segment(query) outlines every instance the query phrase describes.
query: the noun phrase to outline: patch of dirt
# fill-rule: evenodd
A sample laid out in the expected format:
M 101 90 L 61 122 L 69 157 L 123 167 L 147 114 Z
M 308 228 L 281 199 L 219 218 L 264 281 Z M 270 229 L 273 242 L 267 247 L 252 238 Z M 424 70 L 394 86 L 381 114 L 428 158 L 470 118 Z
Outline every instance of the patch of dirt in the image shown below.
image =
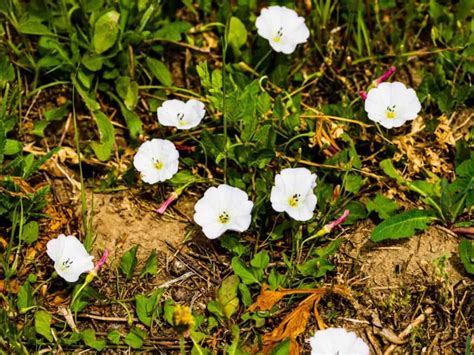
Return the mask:
M 375 225 L 369 222 L 360 225 L 350 236 L 346 245 L 345 253 L 354 260 L 355 266 L 360 273 L 361 278 L 368 277 L 366 285 L 374 290 L 381 290 L 419 284 L 421 280 L 428 282 L 439 281 L 446 277 L 448 282 L 452 285 L 463 279 L 461 262 L 458 257 L 458 246 L 459 240 L 438 228 L 432 227 L 410 238 L 386 241 L 381 243 L 375 243 L 370 240 L 371 232 Z
M 179 249 L 185 238 L 187 232 L 188 220 L 192 217 L 194 201 L 188 200 L 183 196 L 176 203 L 175 210 L 179 211 L 179 215 L 173 211 L 168 210 L 165 215 L 161 215 L 156 212 L 158 206 L 152 205 L 146 205 L 129 191 L 116 192 L 112 194 L 92 194 L 89 190 L 88 195 L 89 206 L 93 203 L 93 218 L 92 227 L 96 236 L 94 249 L 107 249 L 111 252 L 110 259 L 112 263 L 117 262 L 125 252 L 135 245 L 139 246 L 137 254 L 139 263 L 145 261 L 152 250 L 169 253 L 169 246 Z

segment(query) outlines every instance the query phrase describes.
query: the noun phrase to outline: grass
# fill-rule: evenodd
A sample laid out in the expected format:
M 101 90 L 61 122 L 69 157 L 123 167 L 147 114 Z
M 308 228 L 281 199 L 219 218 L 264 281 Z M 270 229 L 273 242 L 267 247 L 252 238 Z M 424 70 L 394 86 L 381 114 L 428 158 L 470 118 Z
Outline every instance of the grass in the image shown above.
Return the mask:
M 179 352 L 181 347 L 199 354 L 225 352 L 234 354 L 260 351 L 269 343 L 269 334 L 312 297 L 299 291 L 340 284 L 354 297 L 330 294 L 317 301 L 322 320 L 329 325 L 350 327 L 364 336 L 376 352 L 393 344 L 381 333 L 366 329 L 379 323 L 398 335 L 429 306 L 438 312 L 420 324 L 401 348 L 406 352 L 429 350 L 462 353 L 472 332 L 472 302 L 467 294 L 472 283 L 472 248 L 451 230 L 472 227 L 473 178 L 472 173 L 472 5 L 467 1 L 444 5 L 436 1 L 281 1 L 277 4 L 295 8 L 311 29 L 311 39 L 290 55 L 276 54 L 257 33 L 254 22 L 263 3 L 243 0 L 235 4 L 205 0 L 193 2 L 125 1 L 31 1 L 26 4 L 10 0 L 0 3 L 0 299 L 0 350 L 24 354 L 47 349 L 66 352 L 86 349 Z M 71 285 L 54 276 L 52 264 L 45 253 L 46 243 L 60 233 L 77 235 L 97 256 L 100 252 L 94 238 L 104 238 L 93 229 L 96 206 L 88 206 L 87 191 L 112 194 L 116 202 L 147 216 L 173 191 L 183 192 L 164 217 L 152 213 L 157 222 L 187 220 L 187 230 L 181 241 L 138 259 L 134 247 L 103 269 L 97 278 L 78 293 L 82 281 Z M 388 291 L 379 298 L 348 250 L 352 236 L 368 223 L 389 229 L 395 217 L 402 215 L 407 225 L 415 210 L 429 211 L 409 234 L 433 225 L 443 229 L 463 247 L 434 261 L 438 276 Z M 254 204 L 252 227 L 244 234 L 229 233 L 214 242 L 206 241 L 181 202 L 198 200 L 207 187 L 224 182 L 247 191 Z M 392 65 L 398 67 L 393 79 L 415 88 L 423 108 L 420 120 L 389 131 L 368 120 L 359 94 Z M 284 167 L 306 166 L 318 175 L 316 194 L 319 202 L 313 220 L 300 224 L 272 211 L 268 198 L 275 175 Z M 131 160 L 141 142 L 157 136 L 194 149 L 181 153 L 180 172 L 168 182 L 148 187 L 139 181 Z M 167 98 L 197 98 L 206 104 L 207 117 L 198 128 L 183 132 L 159 126 L 156 117 L 156 108 Z M 284 287 L 295 292 L 270 309 L 250 311 L 266 283 L 273 293 Z M 192 307 L 194 324 L 188 333 L 178 326 L 174 315 L 178 304 Z M 319 321 L 311 318 L 294 338 L 300 346 L 319 327 Z M 316 233 L 347 210 L 351 213 L 343 225 L 323 236 Z M 372 230 L 365 232 L 369 248 L 402 248 L 404 241 L 368 242 Z M 282 354 L 288 352 L 288 340 L 271 342 Z M 60 190 L 63 180 L 79 182 L 80 192 L 72 185 Z M 379 314 L 379 322 L 367 316 L 369 311 Z M 448 340 L 445 332 L 456 335 L 455 343 Z M 242 43 L 230 38 L 236 30 Z M 67 318 L 58 307 L 69 311 Z

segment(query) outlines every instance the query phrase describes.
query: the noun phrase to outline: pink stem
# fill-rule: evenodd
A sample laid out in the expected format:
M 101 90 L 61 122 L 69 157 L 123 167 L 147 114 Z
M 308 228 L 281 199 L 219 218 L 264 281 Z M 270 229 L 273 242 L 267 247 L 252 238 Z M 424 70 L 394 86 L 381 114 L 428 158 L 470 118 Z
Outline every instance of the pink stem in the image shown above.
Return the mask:
M 109 255 L 109 251 L 106 249 L 105 248 L 102 256 L 95 266 L 94 271 L 97 273 L 106 261 Z
M 178 198 L 178 194 L 176 192 L 172 192 L 168 198 L 162 203 L 157 211 L 160 214 L 164 214 L 164 213 L 171 203 L 177 199 Z
M 337 226 L 344 222 L 349 215 L 350 213 L 350 211 L 346 209 L 340 217 L 335 220 L 324 226 L 324 229 L 326 229 L 328 233 L 329 232 Z
M 377 86 L 388 79 L 391 75 L 395 72 L 396 68 L 395 66 L 391 66 L 384 74 L 374 81 L 374 84 Z

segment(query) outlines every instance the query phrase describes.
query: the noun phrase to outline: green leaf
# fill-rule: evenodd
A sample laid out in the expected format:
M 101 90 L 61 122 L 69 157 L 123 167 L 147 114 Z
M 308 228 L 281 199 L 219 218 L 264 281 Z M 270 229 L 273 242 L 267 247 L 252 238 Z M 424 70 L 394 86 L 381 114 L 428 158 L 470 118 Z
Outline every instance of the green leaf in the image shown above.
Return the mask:
M 26 16 L 28 17 L 23 17 L 20 21 L 18 30 L 23 34 L 40 35 L 50 35 L 52 34 L 50 30 L 46 26 L 41 23 L 41 19 L 33 17 L 34 16 Z
M 120 339 L 121 335 L 119 331 L 117 330 L 113 330 L 107 334 L 107 338 L 109 341 L 111 343 L 116 345 L 120 343 Z
M 30 284 L 27 280 L 20 288 L 18 293 L 17 302 L 17 307 L 19 311 L 20 315 L 21 314 L 25 313 L 28 308 L 33 306 L 34 302 L 33 303 L 33 298 L 32 289 Z
M 252 297 L 249 289 L 248 286 L 242 283 L 241 282 L 238 286 L 239 291 L 241 296 L 241 299 L 243 303 L 246 307 L 250 306 L 252 303 Z
M 105 114 L 99 111 L 92 114 L 96 121 L 99 130 L 100 136 L 100 142 L 91 142 L 91 146 L 99 160 L 103 161 L 107 161 L 111 155 L 113 146 L 115 139 L 115 133 L 114 128 L 111 122 Z
M 259 269 L 264 270 L 267 266 L 270 260 L 270 258 L 267 251 L 262 251 L 260 252 L 255 254 L 253 258 L 250 263 L 253 267 Z
M 358 193 L 361 188 L 365 184 L 367 180 L 362 178 L 360 175 L 356 174 L 347 174 L 346 178 L 344 180 L 344 186 L 345 190 L 354 194 Z
M 37 222 L 35 221 L 31 221 L 29 222 L 23 226 L 22 235 L 22 240 L 26 242 L 26 243 L 30 245 L 31 244 L 38 239 L 39 231 L 39 226 Z
M 74 312 L 79 312 L 86 308 L 93 299 L 100 299 L 101 297 L 99 293 L 93 288 L 90 286 L 86 286 L 77 297 L 74 303 L 70 309 Z M 82 285 L 81 284 L 78 284 L 74 287 L 73 294 L 75 294 L 78 292 Z
M 86 69 L 96 72 L 100 70 L 102 67 L 104 63 L 104 57 L 103 57 L 92 52 L 88 52 L 83 55 L 82 59 L 82 63 Z
M 96 339 L 95 330 L 89 328 L 82 331 L 81 332 L 81 336 L 84 343 L 86 345 L 98 351 L 102 351 L 106 346 L 106 341 L 104 340 L 98 340 Z
M 174 21 L 164 25 L 164 26 L 153 33 L 152 38 L 155 39 L 163 39 L 177 42 L 182 39 L 182 34 L 188 31 L 192 26 L 190 23 L 182 21 Z
M 129 130 L 130 136 L 132 139 L 136 139 L 139 135 L 143 133 L 142 124 L 141 120 L 137 113 L 133 111 L 128 110 L 123 104 L 120 104 L 122 114 L 125 121 Z
M 388 239 L 397 239 L 409 237 L 415 234 L 416 230 L 423 230 L 427 228 L 429 224 L 437 219 L 436 214 L 430 210 L 410 210 L 394 216 L 387 219 L 380 224 L 373 230 L 371 239 L 376 242 L 382 241 Z
M 367 214 L 365 207 L 363 204 L 357 201 L 350 201 L 345 207 L 345 209 L 348 209 L 350 213 L 348 217 L 346 219 L 342 224 L 344 225 L 348 225 L 352 224 L 358 220 L 366 218 Z
M 303 276 L 311 276 L 317 278 L 324 276 L 327 272 L 332 270 L 336 267 L 326 259 L 320 257 L 314 258 L 309 260 L 302 265 L 297 265 L 298 270 L 302 273 Z
M 231 17 L 229 25 L 227 41 L 232 48 L 235 55 L 240 57 L 240 48 L 246 43 L 247 39 L 247 32 L 245 26 L 241 21 L 241 20 L 236 17 Z
M 248 285 L 256 283 L 260 284 L 259 280 L 252 269 L 247 267 L 238 257 L 233 257 L 231 263 L 234 273 L 240 277 L 243 283 Z
M 10 139 L 6 139 L 5 142 L 3 154 L 6 155 L 14 155 L 22 151 L 22 146 L 21 142 L 16 140 Z
M 128 250 L 121 258 L 120 265 L 120 269 L 126 277 L 127 281 L 131 279 L 137 263 L 137 259 L 136 254 L 137 254 L 138 246 L 134 246 Z
M 290 352 L 290 340 L 289 338 L 281 342 L 271 350 L 271 355 L 288 355 Z
M 53 337 L 51 331 L 51 316 L 48 312 L 41 310 L 40 310 L 35 313 L 35 328 L 36 332 L 46 338 L 49 342 L 53 342 Z
M 123 100 L 125 107 L 129 110 L 133 110 L 136 106 L 138 102 L 138 84 L 130 79 L 130 77 L 126 76 L 121 76 L 115 80 L 116 90 L 119 95 Z
M 386 219 L 393 215 L 399 207 L 396 202 L 389 199 L 381 194 L 377 193 L 374 199 L 367 202 L 366 206 L 369 213 L 374 211 L 378 214 L 381 219 Z
M 218 290 L 217 297 L 217 301 L 222 305 L 223 313 L 226 319 L 231 319 L 231 316 L 237 312 L 239 305 L 239 300 L 237 296 L 237 292 L 240 281 L 239 276 L 233 275 L 225 279 L 222 283 Z
M 152 250 L 140 274 L 140 278 L 141 278 L 147 275 L 155 276 L 157 274 L 158 270 L 158 266 L 157 255 L 155 250 Z
M 135 349 L 140 349 L 142 346 L 144 341 L 147 337 L 147 333 L 143 330 L 137 327 L 133 327 L 129 334 L 124 338 L 124 342 L 132 348 Z
M 164 293 L 164 289 L 157 289 L 150 295 L 152 296 L 147 297 L 143 295 L 136 295 L 135 298 L 136 312 L 139 320 L 144 324 L 150 327 L 152 324 L 154 317 L 157 312 L 159 302 L 163 293 Z
M 405 183 L 403 178 L 398 172 L 393 165 L 392 161 L 390 159 L 386 159 L 382 161 L 381 160 L 380 165 L 381 169 L 385 172 L 385 174 L 394 179 L 399 183 L 401 184 Z
M 471 241 L 467 239 L 464 239 L 460 242 L 459 247 L 459 252 L 460 258 L 466 270 L 469 274 L 474 274 L 474 245 Z
M 94 26 L 94 34 L 92 40 L 92 44 L 94 49 L 97 54 L 101 54 L 111 48 L 115 43 L 117 39 L 119 32 L 119 21 L 120 15 L 116 10 L 111 10 L 98 18 Z
M 165 86 L 172 86 L 173 82 L 172 81 L 172 76 L 166 65 L 162 62 L 158 60 L 151 57 L 146 57 L 145 61 L 148 68 L 156 79 Z

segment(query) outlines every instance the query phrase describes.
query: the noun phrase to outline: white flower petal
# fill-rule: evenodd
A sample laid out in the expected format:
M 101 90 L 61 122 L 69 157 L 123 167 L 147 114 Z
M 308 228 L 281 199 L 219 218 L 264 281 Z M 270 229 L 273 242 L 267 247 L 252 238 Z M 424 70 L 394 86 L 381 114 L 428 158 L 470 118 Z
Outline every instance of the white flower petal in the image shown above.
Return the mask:
M 144 142 L 139 148 L 134 158 L 134 166 L 141 174 L 142 180 L 147 183 L 152 184 L 170 179 L 178 171 L 179 161 L 179 153 L 173 143 L 167 140 L 157 139 L 153 139 L 150 141 Z
M 397 82 L 390 83 L 384 82 L 369 91 L 364 105 L 369 118 L 373 121 L 378 123 L 387 128 L 399 127 L 409 120 L 415 119 L 421 109 L 421 104 L 413 89 L 408 89 L 403 83 Z
M 291 217 L 296 220 L 302 221 L 306 221 L 312 218 L 317 201 L 313 191 L 316 185 L 316 175 L 311 173 L 307 168 L 292 168 L 290 169 L 283 169 L 275 178 L 275 184 L 271 189 L 270 199 L 273 209 L 278 212 L 285 212 Z
M 178 129 L 187 129 L 195 127 L 200 123 L 205 114 L 205 107 L 203 103 L 197 100 L 193 99 L 190 100 L 185 103 L 179 100 L 174 99 L 165 101 L 158 109 L 157 112 L 158 119 L 161 125 L 175 127 Z
M 75 236 L 66 236 L 62 234 L 58 236 L 58 238 L 51 240 L 47 243 L 47 254 L 54 262 L 54 267 L 57 273 L 67 281 L 70 282 L 76 282 L 82 273 L 91 271 L 94 267 L 93 258 L 86 250 L 82 243 Z
M 256 25 L 258 34 L 269 41 L 270 46 L 276 51 L 288 54 L 293 53 L 298 44 L 306 42 L 310 34 L 308 29 L 304 22 L 304 18 L 299 16 L 294 10 L 281 6 L 271 6 L 262 10 L 256 21 Z
M 326 329 L 315 332 L 314 336 L 310 339 L 311 351 L 311 355 L 331 355 L 335 354 L 346 355 L 369 355 L 370 351 L 368 345 L 353 332 L 349 332 L 342 328 L 328 328 Z
M 251 211 L 253 207 L 253 203 L 248 199 L 248 195 L 243 191 L 237 188 L 223 184 L 216 187 L 211 187 L 205 192 L 203 196 L 195 205 L 194 221 L 201 226 L 204 234 L 210 239 L 214 239 L 222 235 L 225 231 L 230 230 L 240 232 L 247 230 L 251 222 Z

